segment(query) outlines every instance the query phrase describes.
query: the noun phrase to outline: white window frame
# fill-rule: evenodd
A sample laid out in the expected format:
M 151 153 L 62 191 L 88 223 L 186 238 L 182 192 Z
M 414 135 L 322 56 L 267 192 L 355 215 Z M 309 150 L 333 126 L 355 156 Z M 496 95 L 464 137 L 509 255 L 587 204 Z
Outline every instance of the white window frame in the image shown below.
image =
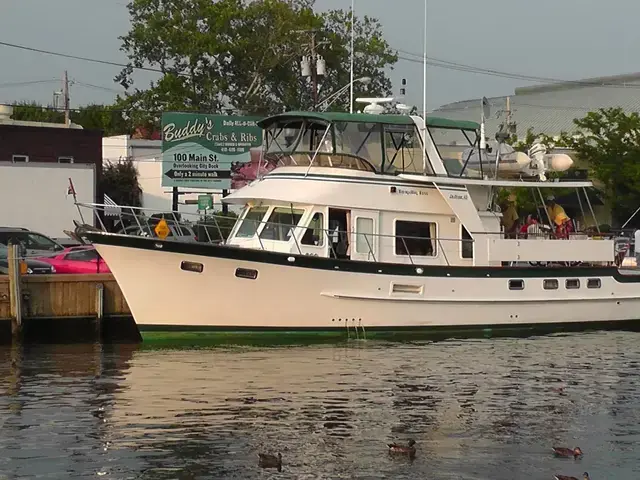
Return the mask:
M 420 220 L 401 218 L 394 218 L 393 227 L 393 254 L 395 257 L 409 259 L 414 257 L 421 258 L 428 258 L 430 259 L 438 257 L 439 253 L 439 241 L 438 243 L 439 226 L 438 222 L 429 220 Z M 419 255 L 409 254 L 405 255 L 397 254 L 397 240 L 398 242 L 397 233 L 397 222 L 399 221 L 417 223 L 435 224 L 436 228 L 436 234 L 435 238 L 431 239 L 434 243 L 433 255 Z
M 29 161 L 29 157 L 28 155 L 18 154 L 13 154 L 12 157 L 12 163 L 28 163 Z M 15 160 L 18 158 L 20 158 L 20 160 Z
M 57 159 L 58 163 L 61 164 L 73 164 L 74 162 L 74 157 L 72 156 L 58 156 Z M 63 160 L 65 161 L 60 161 Z

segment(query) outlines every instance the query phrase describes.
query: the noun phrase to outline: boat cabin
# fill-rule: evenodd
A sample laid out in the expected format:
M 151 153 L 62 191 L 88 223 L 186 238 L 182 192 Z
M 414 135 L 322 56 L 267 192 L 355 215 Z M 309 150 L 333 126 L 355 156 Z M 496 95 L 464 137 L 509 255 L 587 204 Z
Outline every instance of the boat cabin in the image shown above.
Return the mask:
M 495 204 L 495 196 L 499 188 L 527 188 L 542 198 L 541 190 L 563 187 L 587 188 L 592 182 L 544 182 L 530 177 L 540 174 L 539 164 L 545 169 L 562 164 L 555 158 L 531 158 L 526 154 L 512 151 L 501 143 L 493 154 L 480 148 L 479 124 L 428 117 L 426 127 L 420 116 L 303 112 L 289 112 L 263 119 L 259 124 L 264 130 L 263 161 L 271 166 L 271 172 L 225 198 L 226 203 L 244 205 L 244 209 L 227 240 L 228 245 L 279 252 L 385 263 L 400 263 L 420 265 L 498 266 L 508 262 L 571 261 L 608 262 L 613 260 L 613 248 L 606 239 L 598 242 L 574 238 L 559 242 L 551 237 L 506 239 L 501 227 L 502 214 Z M 499 177 L 501 154 L 520 169 L 520 178 L 513 178 L 514 166 L 507 168 L 507 177 Z

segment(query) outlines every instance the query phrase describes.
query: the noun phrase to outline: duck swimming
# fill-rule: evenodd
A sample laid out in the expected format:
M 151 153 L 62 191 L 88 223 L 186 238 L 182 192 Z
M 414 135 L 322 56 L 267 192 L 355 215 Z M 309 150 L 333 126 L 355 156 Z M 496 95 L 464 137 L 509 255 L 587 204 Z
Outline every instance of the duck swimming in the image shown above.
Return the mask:
M 280 452 L 276 455 L 259 453 L 259 466 L 263 468 L 277 468 L 280 472 L 282 468 L 282 456 Z
M 572 476 L 556 475 L 554 476 L 555 480 L 581 480 L 577 478 Z M 585 471 L 583 474 L 583 480 L 590 480 L 589 474 Z
M 562 447 L 553 447 L 554 454 L 557 456 L 566 457 L 572 457 L 572 456 L 576 459 L 584 454 L 583 453 L 579 446 L 573 449 Z
M 415 440 L 410 439 L 407 445 L 402 445 L 395 443 L 388 444 L 389 453 L 394 454 L 399 454 L 408 455 L 411 457 L 415 456 L 416 450 L 415 444 Z

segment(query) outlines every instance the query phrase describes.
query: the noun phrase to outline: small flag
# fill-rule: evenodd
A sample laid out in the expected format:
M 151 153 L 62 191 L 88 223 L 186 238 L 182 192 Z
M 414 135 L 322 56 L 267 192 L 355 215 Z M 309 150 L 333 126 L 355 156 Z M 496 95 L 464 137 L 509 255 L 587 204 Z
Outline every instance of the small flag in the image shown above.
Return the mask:
M 67 191 L 67 195 L 73 195 L 75 196 L 76 194 L 71 178 L 69 178 L 69 185 Z

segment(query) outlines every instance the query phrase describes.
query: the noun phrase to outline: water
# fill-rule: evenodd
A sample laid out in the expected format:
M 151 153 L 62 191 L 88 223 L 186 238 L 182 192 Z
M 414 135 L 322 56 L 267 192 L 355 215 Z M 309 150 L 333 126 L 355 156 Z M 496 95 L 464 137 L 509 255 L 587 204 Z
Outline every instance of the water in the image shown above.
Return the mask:
M 514 479 L 552 479 L 554 472 L 579 477 L 587 470 L 593 479 L 637 480 L 640 476 L 640 388 L 639 383 L 640 333 L 616 332 L 539 337 L 524 339 L 496 339 L 407 344 L 372 343 L 340 346 L 259 349 L 153 350 L 91 346 L 31 346 L 22 353 L 9 347 L 0 350 L 0 478 L 31 479 L 271 479 Z M 415 460 L 389 458 L 386 442 L 416 439 L 418 450 Z M 258 451 L 283 454 L 283 472 L 258 468 Z M 552 445 L 580 446 L 586 455 L 580 460 L 553 458 Z

